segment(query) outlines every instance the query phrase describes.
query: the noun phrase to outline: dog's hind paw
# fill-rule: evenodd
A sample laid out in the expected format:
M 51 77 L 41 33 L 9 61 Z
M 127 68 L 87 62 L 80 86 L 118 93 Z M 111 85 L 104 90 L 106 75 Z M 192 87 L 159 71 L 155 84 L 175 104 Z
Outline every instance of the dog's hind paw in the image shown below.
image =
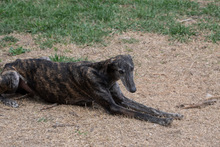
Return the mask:
M 6 98 L 2 98 L 1 96 L 0 100 L 2 103 L 8 106 L 15 108 L 19 107 L 18 103 L 16 101 Z

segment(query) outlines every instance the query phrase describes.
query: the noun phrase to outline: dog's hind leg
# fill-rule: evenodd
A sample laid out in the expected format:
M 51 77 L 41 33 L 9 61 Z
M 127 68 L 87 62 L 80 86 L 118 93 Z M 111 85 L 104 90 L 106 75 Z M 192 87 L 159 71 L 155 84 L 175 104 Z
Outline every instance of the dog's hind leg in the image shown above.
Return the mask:
M 183 115 L 175 113 L 170 113 L 164 112 L 150 107 L 144 106 L 146 105 L 141 104 L 130 99 L 125 97 L 121 91 L 119 86 L 116 82 L 115 86 L 114 84 L 110 90 L 112 96 L 116 103 L 125 107 L 130 108 L 137 111 L 146 113 L 152 115 L 160 117 L 165 117 L 178 119 L 182 119 L 183 117 Z
M 6 71 L 3 71 L 1 75 L 0 76 L 0 101 L 6 105 L 13 107 L 18 107 L 18 105 L 16 101 L 3 97 L 2 94 L 10 94 L 15 93 L 19 85 L 19 75 L 16 71 L 10 70 Z
M 16 101 L 8 98 L 3 97 L 0 93 L 0 102 L 1 102 L 6 105 L 9 106 L 14 107 L 12 108 L 17 108 L 19 106 Z

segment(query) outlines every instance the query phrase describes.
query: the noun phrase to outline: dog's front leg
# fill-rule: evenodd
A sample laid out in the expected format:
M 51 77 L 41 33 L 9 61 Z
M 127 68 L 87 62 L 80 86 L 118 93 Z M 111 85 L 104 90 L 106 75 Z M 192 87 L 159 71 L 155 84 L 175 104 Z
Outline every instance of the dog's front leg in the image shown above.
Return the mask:
M 111 94 L 113 98 L 116 102 L 116 103 L 125 107 L 127 107 L 137 111 L 146 113 L 152 115 L 162 117 L 169 117 L 167 118 L 171 117 L 177 119 L 182 119 L 183 117 L 183 115 L 175 113 L 169 113 L 165 112 L 149 107 L 148 107 L 144 105 L 134 101 L 130 99 L 125 97 L 121 91 L 119 86 L 117 83 L 113 85 L 110 90 Z
M 133 117 L 140 120 L 148 121 L 154 123 L 160 124 L 161 125 L 166 126 L 170 125 L 173 120 L 173 118 L 160 118 L 150 115 L 136 111 L 128 109 L 115 103 L 115 102 L 112 97 L 110 91 L 106 88 L 101 88 L 97 89 L 98 88 L 90 90 L 90 95 L 92 96 L 96 103 L 97 103 L 103 107 L 103 108 L 107 110 L 112 114 L 117 114 L 124 115 L 129 117 Z

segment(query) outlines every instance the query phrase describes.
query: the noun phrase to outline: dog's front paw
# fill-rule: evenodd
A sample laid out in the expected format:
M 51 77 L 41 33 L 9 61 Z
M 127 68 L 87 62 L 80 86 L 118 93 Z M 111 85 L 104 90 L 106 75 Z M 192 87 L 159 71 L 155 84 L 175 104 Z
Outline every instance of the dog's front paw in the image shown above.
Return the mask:
M 173 123 L 173 118 L 164 118 L 158 123 L 163 126 L 167 126 L 171 125 L 172 121 Z
M 183 119 L 184 115 L 178 114 L 174 114 L 173 118 L 179 120 Z

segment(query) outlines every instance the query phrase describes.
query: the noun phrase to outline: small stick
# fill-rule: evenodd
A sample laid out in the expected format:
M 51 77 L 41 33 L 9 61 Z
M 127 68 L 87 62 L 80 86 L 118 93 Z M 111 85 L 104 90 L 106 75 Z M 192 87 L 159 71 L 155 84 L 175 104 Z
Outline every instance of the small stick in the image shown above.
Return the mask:
M 217 101 L 214 99 L 210 100 L 205 100 L 204 102 L 197 104 L 182 104 L 176 107 L 186 109 L 195 108 L 199 108 L 204 107 L 210 105 L 212 105 Z
M 30 94 L 26 94 L 16 98 L 13 99 L 15 100 L 20 100 L 28 97 L 32 95 L 29 93 Z
M 153 75 L 163 76 L 167 77 L 167 75 L 163 73 L 153 73 Z
M 201 108 L 201 104 L 188 104 L 188 106 L 183 106 L 183 109 L 198 108 Z
M 59 106 L 57 105 L 59 104 L 55 103 L 51 105 L 43 108 L 39 110 L 41 111 L 46 110 L 52 108 L 56 106 Z
M 220 96 L 212 96 L 210 97 L 209 97 L 205 100 L 210 100 L 217 99 L 215 100 L 220 99 Z
M 56 124 L 52 126 L 54 128 L 61 127 L 72 126 L 76 126 L 73 124 Z

